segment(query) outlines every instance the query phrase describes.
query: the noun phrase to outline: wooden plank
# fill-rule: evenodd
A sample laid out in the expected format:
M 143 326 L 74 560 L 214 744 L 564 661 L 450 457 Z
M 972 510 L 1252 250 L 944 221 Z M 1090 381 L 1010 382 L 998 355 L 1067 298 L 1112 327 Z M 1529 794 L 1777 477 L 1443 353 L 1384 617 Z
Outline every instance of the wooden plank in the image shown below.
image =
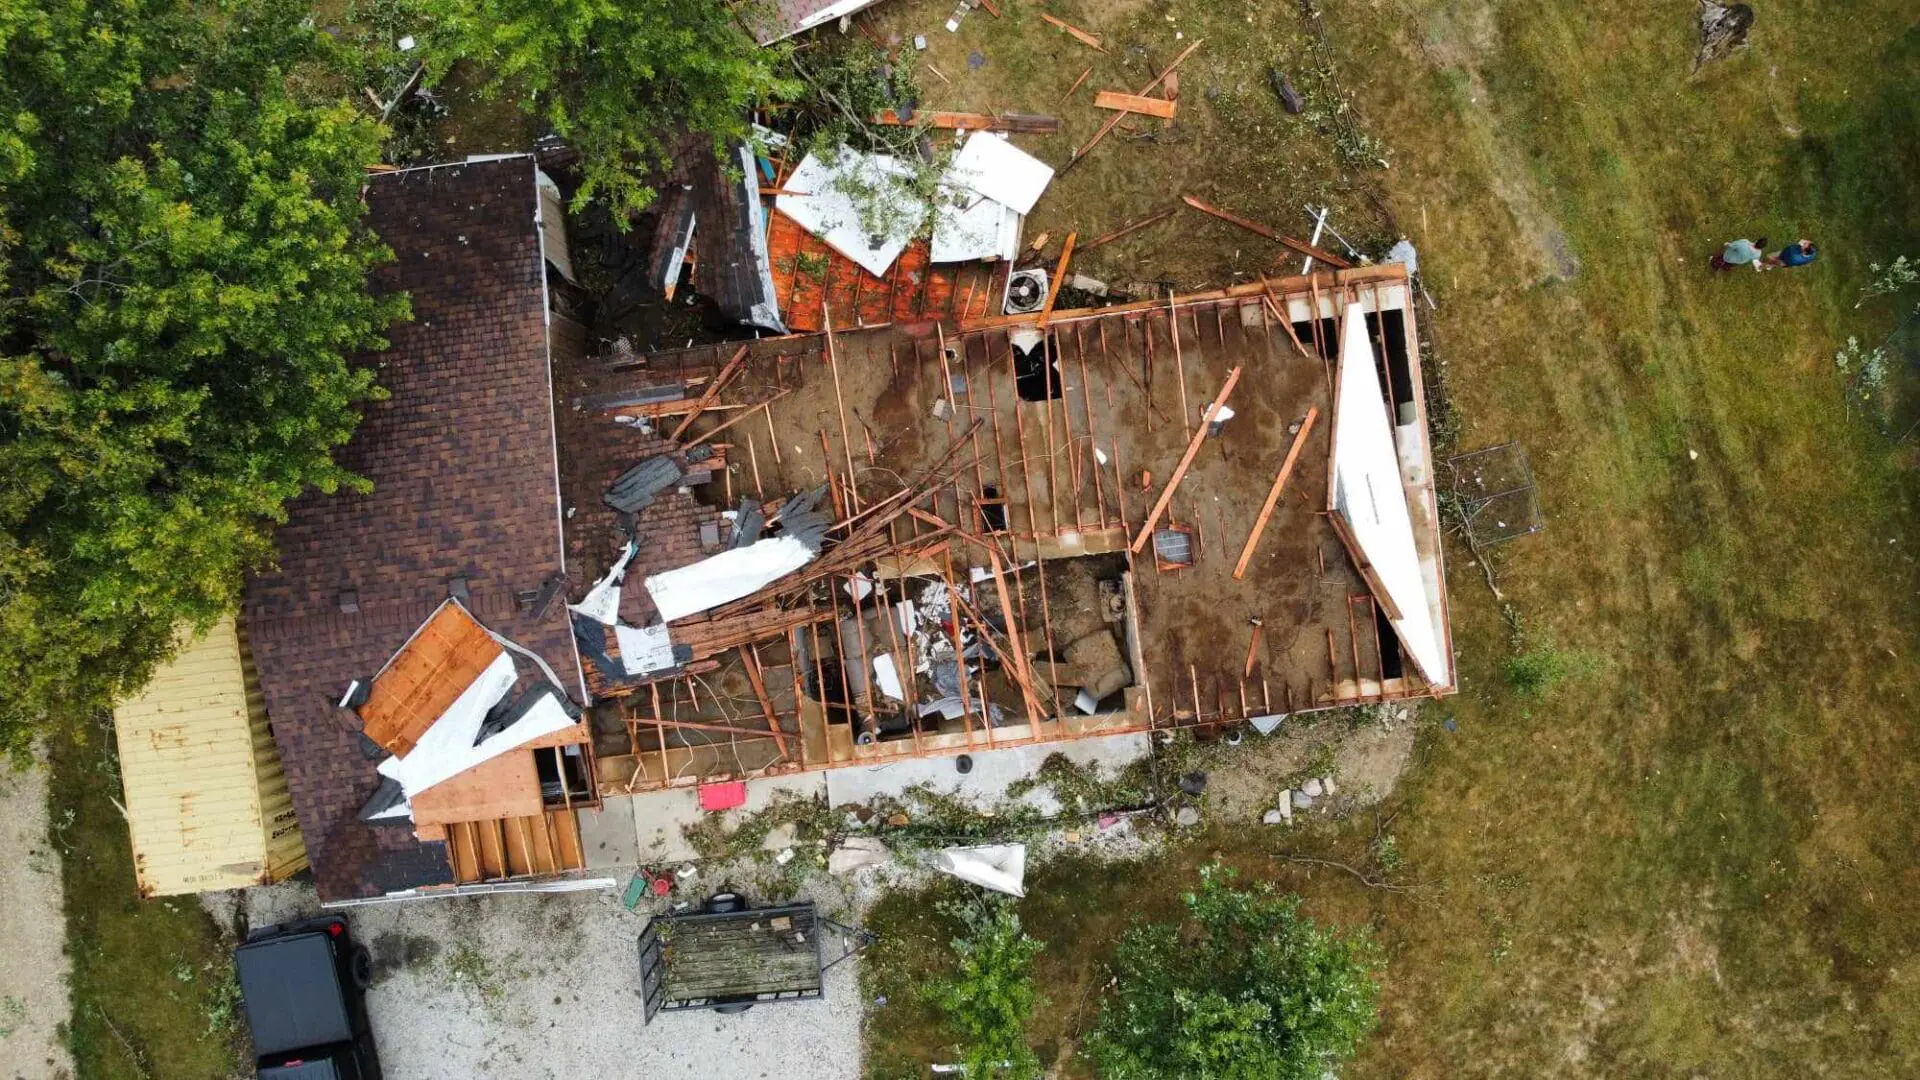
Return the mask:
M 756 653 L 750 643 L 738 648 L 751 685 L 761 706 L 765 720 L 783 761 L 789 759 L 790 755 L 784 736 L 780 728 L 777 711 L 767 689 Z
M 358 708 L 367 737 L 391 753 L 402 756 L 413 749 L 421 735 L 504 650 L 459 603 L 446 603 L 429 618 L 370 685 L 368 700 Z
M 1169 120 L 1175 115 L 1176 103 L 1169 100 L 1133 95 L 1113 91 L 1103 90 L 1096 94 L 1094 104 L 1099 108 L 1115 110 L 1125 113 L 1134 113 Z
M 478 821 L 537 813 L 541 807 L 540 785 L 533 750 L 509 751 L 416 794 L 411 801 L 415 824 L 435 824 Z
M 579 829 L 577 813 L 571 809 L 547 811 L 550 832 L 556 839 L 557 859 L 562 870 L 584 869 L 585 857 Z
M 755 415 L 756 411 L 767 410 L 770 419 L 770 405 L 792 392 L 792 388 L 782 388 L 765 401 L 757 404 L 743 407 L 748 410 L 720 424 L 712 430 L 685 444 L 686 449 L 706 442 L 738 423 Z
M 1117 112 L 1111 116 L 1088 142 L 1076 150 L 1070 160 L 1057 171 L 1063 173 L 1095 147 L 1128 114 Z M 1197 39 L 1180 53 L 1170 65 L 1139 91 L 1139 96 L 1145 96 L 1158 86 L 1189 56 L 1197 49 L 1204 39 Z
M 914 111 L 905 119 L 895 110 L 884 110 L 873 115 L 873 123 L 888 126 L 923 126 L 948 130 L 980 130 L 1030 134 L 1054 134 L 1060 130 L 1060 118 L 1051 115 L 1010 112 L 991 114 L 951 111 Z
M 1259 540 L 1270 518 L 1318 416 L 1317 406 L 1310 406 L 1249 534 L 1232 575 L 1235 580 L 1242 579 Z
M 1100 38 L 1060 19 L 1050 14 L 1042 12 L 1040 16 L 1042 20 L 1068 34 L 1096 51 L 1104 53 L 1105 51 Z
M 1284 235 L 1273 229 L 1210 205 L 1190 195 L 1182 195 L 1183 201 L 1191 207 L 1276 242 L 1302 255 L 1323 261 L 1336 268 L 1347 269 L 1352 267 L 1352 262 L 1307 243 Z
M 505 853 L 504 833 L 498 820 L 472 823 L 477 839 L 479 875 L 480 880 L 492 880 L 507 876 L 507 861 Z
M 692 410 L 687 414 L 667 437 L 670 442 L 678 441 L 692 423 L 714 400 L 725 386 L 743 367 L 750 347 L 743 344 L 709 383 Z
M 1081 245 L 1079 249 L 1083 253 L 1126 236 L 1134 232 L 1168 218 L 1178 211 L 1178 206 L 1166 208 L 1148 216 L 1122 226 Z
M 1059 291 L 1064 281 L 1066 269 L 1074 250 L 1077 233 L 1070 232 L 1063 245 L 1063 249 L 1050 284 L 1048 294 L 1044 305 L 1038 316 L 1038 326 L 1043 329 L 1047 326 Z
M 1062 98 L 1062 103 L 1071 98 L 1072 96 L 1087 79 L 1091 74 L 1093 68 L 1090 64 L 1076 79 Z
M 467 883 L 478 881 L 481 876 L 477 835 L 474 824 L 470 822 L 461 822 L 448 825 L 448 850 L 456 882 Z
M 1209 420 L 1227 400 L 1243 370 L 1236 365 L 1229 373 L 1221 390 L 1202 418 L 1202 422 L 1195 431 L 1183 456 L 1128 550 L 1137 554 L 1147 543 L 1159 519 L 1166 510 L 1187 470 L 1199 452 L 1210 426 Z

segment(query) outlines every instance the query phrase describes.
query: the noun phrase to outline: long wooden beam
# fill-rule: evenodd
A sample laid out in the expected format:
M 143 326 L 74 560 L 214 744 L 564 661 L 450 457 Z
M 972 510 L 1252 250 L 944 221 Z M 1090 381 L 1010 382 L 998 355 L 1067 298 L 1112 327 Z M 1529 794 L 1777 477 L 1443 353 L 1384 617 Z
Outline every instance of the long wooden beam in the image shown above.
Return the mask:
M 789 751 L 783 734 L 780 728 L 777 710 L 767 690 L 758 657 L 751 643 L 738 647 L 749 681 L 760 704 L 769 729 L 782 760 L 789 758 Z
M 1298 253 L 1324 262 L 1339 269 L 1350 269 L 1354 265 L 1350 261 L 1302 241 L 1284 235 L 1273 229 L 1210 205 L 1190 195 L 1182 195 L 1182 200 L 1191 207 L 1281 244 Z
M 755 411 L 769 408 L 772 403 L 779 400 L 792 392 L 790 387 L 778 391 L 770 398 L 763 402 L 745 407 L 750 410 L 729 419 L 685 445 L 689 448 L 705 443 L 727 429 L 755 415 Z
M 686 415 L 667 437 L 670 442 L 677 441 L 698 416 L 710 405 L 724 387 L 738 372 L 744 364 L 750 347 L 743 344 L 709 384 L 690 412 Z
M 1166 208 L 1148 216 L 1129 223 L 1080 245 L 1079 250 L 1084 252 L 1119 239 L 1136 231 L 1166 219 L 1178 211 L 1178 206 Z
M 1270 518 L 1318 416 L 1318 407 L 1310 407 L 1298 431 L 1252 528 L 1232 575 L 1235 580 L 1242 579 L 1260 538 Z
M 1063 243 L 1063 249 L 1055 270 L 1044 305 L 1038 317 L 1038 325 L 1042 330 L 1047 326 L 1059 291 L 1063 283 L 1066 270 L 1073 253 L 1077 236 L 1077 232 L 1070 232 Z M 1050 372 L 1047 377 L 1052 378 Z
M 1202 417 L 1202 423 L 1194 433 L 1182 458 L 1129 548 L 1131 553 L 1138 553 L 1148 541 L 1156 524 L 1166 510 L 1186 472 L 1199 452 L 1210 426 L 1210 420 L 1226 402 L 1243 370 L 1237 366 L 1230 370 L 1221 391 Z
M 1060 130 L 1061 121 L 1057 116 L 1011 112 L 995 114 L 947 111 L 915 111 L 904 119 L 896 110 L 884 110 L 873 115 L 875 124 L 890 126 L 924 126 L 949 130 L 980 130 L 1035 134 L 1053 134 Z

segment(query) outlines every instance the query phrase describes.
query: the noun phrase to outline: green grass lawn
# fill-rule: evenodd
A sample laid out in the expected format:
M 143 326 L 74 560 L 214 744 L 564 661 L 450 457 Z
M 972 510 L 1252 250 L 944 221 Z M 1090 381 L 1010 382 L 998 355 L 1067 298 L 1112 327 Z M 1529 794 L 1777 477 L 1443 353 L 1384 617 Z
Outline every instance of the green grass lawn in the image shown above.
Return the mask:
M 84 743 L 67 736 L 51 739 L 51 840 L 62 855 L 73 1007 L 67 1035 L 77 1075 L 84 1080 L 214 1080 L 250 1072 L 230 950 L 195 896 L 143 900 L 137 895 L 127 823 L 114 804 L 122 788 L 110 753 L 111 733 L 96 725 L 83 725 Z
M 1514 636 L 1465 550 L 1451 550 L 1450 581 L 1465 693 L 1445 704 L 1457 731 L 1430 730 L 1392 807 L 1406 876 L 1436 883 L 1414 895 L 1369 891 L 1341 873 L 1274 864 L 1245 836 L 1213 836 L 1140 871 L 1042 873 L 1023 915 L 1048 944 L 1035 1035 L 1052 1052 L 1088 1024 L 1099 964 L 1129 912 L 1162 912 L 1208 852 L 1298 889 L 1317 918 L 1374 929 L 1389 958 L 1381 1026 L 1353 1076 L 1892 1076 L 1920 1071 L 1920 870 L 1916 870 L 1916 663 L 1913 477 L 1844 400 L 1831 355 L 1849 335 L 1877 342 L 1920 293 L 1854 307 L 1871 263 L 1920 252 L 1920 36 L 1909 5 L 1883 0 L 1762 5 L 1749 49 L 1690 78 L 1696 33 L 1689 3 L 1365 1 L 1326 7 L 1330 42 L 1365 129 L 1385 140 L 1393 165 L 1358 178 L 1305 174 L 1337 156 L 1252 97 L 1266 57 L 1297 70 L 1310 59 L 1296 5 L 1083 5 L 1081 24 L 1109 35 L 1110 57 L 1141 41 L 1168 59 L 1174 27 L 1208 40 L 1182 70 L 1185 144 L 1105 144 L 1042 202 L 1028 229 L 1102 231 L 1173 190 L 1211 191 L 1284 228 L 1303 229 L 1295 203 L 1326 198 L 1363 235 L 1414 238 L 1440 310 L 1421 314 L 1460 424 L 1458 450 L 1518 438 L 1533 457 L 1550 527 L 1496 552 L 1497 576 L 1531 646 L 1578 656 L 1580 674 L 1535 697 L 1515 693 L 1502 675 Z M 1184 289 L 1249 266 L 1253 240 L 1202 222 L 1110 246 L 1105 269 L 1170 270 Z M 909 945 L 876 955 L 876 987 L 906 987 L 935 962 L 945 930 L 914 897 L 891 898 L 874 921 Z M 940 1024 L 895 989 L 869 1031 L 875 1072 L 939 1052 Z M 1816 239 L 1822 260 L 1805 271 L 1708 275 L 1704 262 L 1728 238 Z M 1084 63 L 1057 53 L 1007 106 L 1045 112 Z M 1362 861 L 1372 820 L 1306 839 L 1303 846 Z M 963 31 L 984 41 L 990 69 L 1003 28 L 974 14 Z M 956 79 L 952 96 L 981 102 L 1014 92 Z M 1230 115 L 1193 91 L 1211 86 L 1242 107 Z M 1098 211 L 1100 190 L 1131 206 Z

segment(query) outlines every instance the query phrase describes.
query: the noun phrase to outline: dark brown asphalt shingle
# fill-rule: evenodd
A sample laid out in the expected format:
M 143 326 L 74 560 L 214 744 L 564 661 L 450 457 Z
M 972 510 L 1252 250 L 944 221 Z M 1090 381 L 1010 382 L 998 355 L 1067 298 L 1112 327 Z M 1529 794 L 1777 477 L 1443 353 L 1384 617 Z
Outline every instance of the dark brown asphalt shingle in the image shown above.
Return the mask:
M 452 880 L 443 844 L 417 842 L 407 827 L 363 825 L 355 813 L 378 785 L 373 763 L 360 750 L 358 720 L 333 706 L 351 679 L 372 676 L 447 595 L 449 578 L 465 577 L 472 598 L 468 606 L 481 623 L 539 653 L 580 701 L 579 670 L 565 609 L 556 603 L 536 622 L 515 599 L 562 569 L 542 262 L 535 222 L 534 162 L 524 157 L 372 175 L 366 194 L 371 224 L 397 257 L 375 277 L 375 289 L 410 292 L 414 320 L 391 328 L 389 350 L 358 358 L 377 369 L 390 398 L 367 405 L 365 420 L 338 460 L 374 485 L 368 495 L 310 493 L 289 506 L 289 520 L 275 533 L 280 567 L 249 582 L 244 608 L 275 734 L 322 900 L 362 897 Z M 358 612 L 343 613 L 339 595 L 357 592 Z

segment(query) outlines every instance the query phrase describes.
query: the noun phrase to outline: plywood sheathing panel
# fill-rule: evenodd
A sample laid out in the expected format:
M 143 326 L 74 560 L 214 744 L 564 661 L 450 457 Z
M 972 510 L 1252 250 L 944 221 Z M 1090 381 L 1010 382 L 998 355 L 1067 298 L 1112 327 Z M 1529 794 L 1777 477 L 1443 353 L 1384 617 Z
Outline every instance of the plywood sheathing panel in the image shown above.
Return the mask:
M 401 649 L 373 681 L 368 701 L 359 708 L 366 736 L 395 756 L 406 756 L 432 724 L 504 650 L 460 604 L 451 602 L 444 604 Z
M 510 751 L 419 793 L 411 801 L 414 822 L 423 825 L 537 814 L 542 808 L 540 784 L 533 750 Z

